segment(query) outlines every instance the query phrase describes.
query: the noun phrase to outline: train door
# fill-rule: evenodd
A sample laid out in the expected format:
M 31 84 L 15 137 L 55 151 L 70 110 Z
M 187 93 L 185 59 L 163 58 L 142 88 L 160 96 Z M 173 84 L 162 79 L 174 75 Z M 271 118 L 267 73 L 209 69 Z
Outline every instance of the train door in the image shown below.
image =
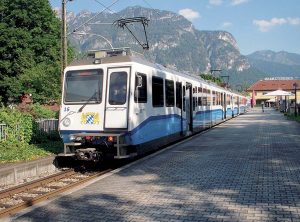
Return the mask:
M 221 107 L 222 111 L 222 121 L 224 118 L 224 107 L 223 109 L 224 104 L 224 100 L 223 93 L 220 93 L 220 104 L 222 108 Z
M 241 114 L 240 113 L 240 98 L 241 97 L 237 96 L 237 106 L 238 108 L 237 115 Z
M 223 95 L 223 107 L 224 119 L 226 119 L 226 110 L 227 112 L 226 107 L 227 103 L 226 98 L 227 96 L 225 92 Z
M 104 128 L 109 129 L 126 129 L 128 126 L 128 97 L 129 87 L 130 71 L 130 67 L 126 67 L 122 68 L 108 68 L 106 95 L 105 119 Z
M 193 107 L 192 98 L 192 84 L 188 83 L 186 83 L 185 101 L 186 115 L 186 121 L 187 125 L 186 130 L 192 132 L 193 130 Z

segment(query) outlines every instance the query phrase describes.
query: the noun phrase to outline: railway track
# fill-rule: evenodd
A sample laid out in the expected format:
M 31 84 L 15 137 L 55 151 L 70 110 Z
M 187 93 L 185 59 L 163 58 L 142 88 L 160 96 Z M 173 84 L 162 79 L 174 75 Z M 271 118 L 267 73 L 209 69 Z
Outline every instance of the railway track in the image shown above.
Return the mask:
M 106 173 L 111 171 L 113 169 L 107 169 L 97 172 L 87 172 L 83 173 L 77 172 L 71 169 L 67 169 L 69 170 L 62 171 L 56 174 L 34 181 L 14 187 L 4 190 L 0 192 L 0 218 L 6 217 L 16 213 L 23 209 L 43 201 L 57 196 L 61 193 L 77 186 L 95 178 Z
M 142 158 L 149 155 L 145 155 L 128 161 L 122 162 L 108 166 L 104 167 L 101 171 L 81 173 L 82 172 L 75 172 L 74 169 L 70 169 L 60 172 L 56 174 L 14 187 L 1 191 L 0 192 L 0 219 L 4 217 L 9 216 L 18 212 L 21 210 L 43 201 L 54 197 L 59 195 L 59 194 L 77 186 L 95 178 L 111 171 L 134 161 Z M 207 132 L 208 129 L 206 130 L 191 136 L 182 139 L 149 153 L 156 153 L 160 150 L 163 150 L 174 145 L 181 143 L 188 140 L 197 135 Z

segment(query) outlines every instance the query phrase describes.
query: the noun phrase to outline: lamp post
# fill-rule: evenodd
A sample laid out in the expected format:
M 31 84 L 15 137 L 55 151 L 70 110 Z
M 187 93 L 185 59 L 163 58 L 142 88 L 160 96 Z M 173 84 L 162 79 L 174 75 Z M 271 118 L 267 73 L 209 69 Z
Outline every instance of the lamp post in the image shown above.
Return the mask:
M 88 35 L 101 37 L 103 39 L 108 43 L 111 49 L 113 49 L 113 47 L 109 40 L 103 36 L 98 34 L 93 33 L 79 32 L 74 32 L 71 34 L 82 35 Z
M 295 96 L 295 107 L 294 114 L 296 118 L 297 114 L 297 89 L 298 85 L 296 82 L 293 84 L 294 88 L 295 92 L 294 90 Z

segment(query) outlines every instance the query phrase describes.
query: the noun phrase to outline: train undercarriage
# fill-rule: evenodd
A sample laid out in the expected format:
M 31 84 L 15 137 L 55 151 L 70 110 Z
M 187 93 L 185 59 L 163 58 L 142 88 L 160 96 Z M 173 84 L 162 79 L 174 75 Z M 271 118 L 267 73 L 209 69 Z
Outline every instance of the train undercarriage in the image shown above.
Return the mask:
M 74 134 L 70 136 L 71 142 L 64 144 L 64 153 L 58 155 L 61 157 L 71 157 L 78 161 L 95 162 L 100 162 L 108 156 L 113 156 L 114 159 L 123 159 L 130 158 L 136 156 L 136 153 L 133 147 L 131 147 L 124 143 L 124 134 L 120 133 L 88 133 L 90 134 L 84 133 L 77 133 L 79 134 Z

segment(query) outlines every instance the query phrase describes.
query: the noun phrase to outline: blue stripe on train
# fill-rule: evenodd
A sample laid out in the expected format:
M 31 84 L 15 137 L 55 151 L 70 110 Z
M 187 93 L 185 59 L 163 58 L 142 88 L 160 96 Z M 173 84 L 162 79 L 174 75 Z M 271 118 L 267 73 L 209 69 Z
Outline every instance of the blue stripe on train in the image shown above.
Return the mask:
M 226 117 L 228 118 L 232 117 L 233 112 L 231 108 L 227 108 L 226 113 Z
M 195 127 L 204 126 L 208 124 L 211 124 L 211 122 L 216 122 L 222 120 L 223 113 L 222 109 L 216 109 L 218 110 L 213 110 L 199 111 L 197 112 L 195 117 L 193 121 L 193 126 Z
M 127 144 L 135 145 L 147 142 L 166 136 L 177 133 L 181 132 L 181 119 L 180 115 L 176 114 L 171 114 L 169 115 L 151 116 L 130 132 L 127 133 L 125 139 Z M 193 120 L 193 127 L 199 127 L 203 128 L 211 124 L 211 122 L 217 122 L 222 120 L 223 112 L 221 108 L 216 110 L 197 111 L 195 116 Z M 79 133 L 82 131 L 61 131 L 64 143 L 69 142 L 69 134 Z M 227 117 L 232 117 L 232 112 L 231 108 L 228 108 L 226 113 Z M 184 132 L 186 129 L 186 119 L 183 119 L 182 127 Z M 240 113 L 244 112 L 245 108 L 240 106 Z M 233 113 L 237 113 L 237 109 L 235 109 Z M 94 130 L 90 132 L 95 132 Z
M 240 113 L 244 113 L 245 111 L 245 107 L 244 106 L 240 106 Z
M 233 113 L 234 111 L 234 115 L 237 115 L 238 113 L 238 109 L 239 108 L 235 107 Z
M 137 127 L 130 132 L 128 134 L 125 139 L 128 144 L 136 145 L 160 138 L 161 137 L 167 136 L 181 131 L 181 119 L 180 115 L 174 114 L 169 114 L 171 115 L 152 116 L 147 119 L 144 121 Z M 183 120 L 183 130 L 185 130 L 186 125 L 186 121 L 184 118 Z
M 181 132 L 181 119 L 180 115 L 174 114 L 169 114 L 171 115 L 152 116 L 144 121 L 137 127 L 127 134 L 125 139 L 126 143 L 134 145 L 140 144 L 163 137 L 177 133 Z M 198 111 L 195 116 L 193 120 L 193 127 L 204 127 L 211 124 L 211 121 L 217 121 L 222 119 L 222 109 L 214 110 Z M 183 125 L 183 131 L 187 130 L 186 129 L 186 119 L 183 119 L 182 127 Z

